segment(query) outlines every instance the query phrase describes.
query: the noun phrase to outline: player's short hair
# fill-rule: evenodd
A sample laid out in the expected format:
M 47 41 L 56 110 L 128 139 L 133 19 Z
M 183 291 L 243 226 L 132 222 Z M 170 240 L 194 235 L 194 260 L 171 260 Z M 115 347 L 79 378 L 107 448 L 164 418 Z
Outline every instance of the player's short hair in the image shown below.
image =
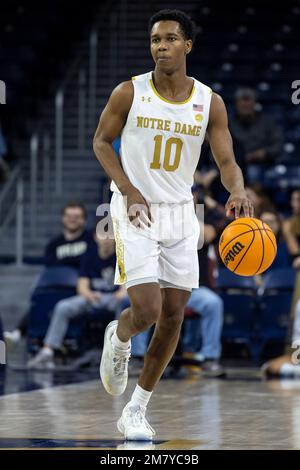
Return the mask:
M 179 23 L 182 34 L 185 40 L 191 40 L 194 42 L 196 35 L 196 26 L 194 22 L 185 12 L 175 9 L 164 9 L 159 11 L 152 16 L 149 21 L 148 28 L 150 34 L 153 26 L 156 22 L 163 21 L 175 21 Z
M 86 208 L 82 203 L 75 201 L 70 201 L 64 206 L 62 210 L 62 214 L 64 215 L 67 209 L 72 208 L 77 208 L 81 209 L 82 212 L 85 219 L 87 218 L 87 212 Z

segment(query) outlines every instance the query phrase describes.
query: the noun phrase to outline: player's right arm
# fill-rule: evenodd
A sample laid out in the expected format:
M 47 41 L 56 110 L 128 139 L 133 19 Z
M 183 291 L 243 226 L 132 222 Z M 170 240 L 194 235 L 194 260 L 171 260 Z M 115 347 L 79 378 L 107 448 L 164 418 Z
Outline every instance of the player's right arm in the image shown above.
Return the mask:
M 139 205 L 146 206 L 146 214 L 149 209 L 148 204 L 136 187 L 132 184 L 123 170 L 120 161 L 113 148 L 112 143 L 120 134 L 126 122 L 128 114 L 132 105 L 134 92 L 132 82 L 128 81 L 122 83 L 115 88 L 112 93 L 100 117 L 99 123 L 93 141 L 93 148 L 96 156 L 106 173 L 115 183 L 122 195 L 127 197 L 127 210 L 134 205 Z M 132 222 L 135 217 L 129 217 Z M 148 213 L 148 217 L 151 218 L 150 213 Z
M 131 189 L 132 185 L 122 169 L 119 158 L 114 151 L 112 144 L 115 139 L 120 136 L 122 130 L 126 122 L 128 114 L 132 104 L 133 98 L 133 86 L 131 82 L 127 81 L 117 86 L 113 91 L 100 117 L 99 123 L 93 141 L 93 148 L 97 158 L 107 174 L 115 183 L 122 194 L 125 195 Z

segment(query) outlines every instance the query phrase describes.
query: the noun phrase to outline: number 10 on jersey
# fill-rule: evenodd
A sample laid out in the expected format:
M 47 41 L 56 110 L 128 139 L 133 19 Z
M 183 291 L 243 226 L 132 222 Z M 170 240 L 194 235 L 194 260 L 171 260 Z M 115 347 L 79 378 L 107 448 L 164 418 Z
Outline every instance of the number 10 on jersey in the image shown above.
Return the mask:
M 181 139 L 172 137 L 166 140 L 165 147 L 163 153 L 163 160 L 162 167 L 167 171 L 175 171 L 178 167 L 180 162 L 181 154 L 183 143 Z M 162 135 L 156 135 L 154 138 L 155 143 L 153 159 L 150 165 L 151 169 L 161 169 L 161 161 L 163 137 Z M 175 157 L 173 163 L 171 163 L 171 156 L 172 146 L 175 146 Z

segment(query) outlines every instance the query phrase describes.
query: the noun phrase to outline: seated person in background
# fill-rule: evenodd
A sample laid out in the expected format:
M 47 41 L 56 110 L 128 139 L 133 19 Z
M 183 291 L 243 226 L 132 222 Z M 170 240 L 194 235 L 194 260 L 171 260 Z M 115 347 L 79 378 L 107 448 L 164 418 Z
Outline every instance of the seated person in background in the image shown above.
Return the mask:
M 206 375 L 213 376 L 219 376 L 224 375 L 224 370 L 219 361 L 221 354 L 221 337 L 223 321 L 223 313 L 224 309 L 223 302 L 220 296 L 213 291 L 213 278 L 210 267 L 210 262 L 209 249 L 212 248 L 224 226 L 224 213 L 219 211 L 217 203 L 210 198 L 207 202 L 207 196 L 202 195 L 200 187 L 194 186 L 193 191 L 195 204 L 204 198 L 205 204 L 205 224 L 199 221 L 201 228 L 201 232 L 204 233 L 204 245 L 198 252 L 198 258 L 200 271 L 199 288 L 193 289 L 189 300 L 186 307 L 192 310 L 194 314 L 199 315 L 199 320 L 197 319 L 187 322 L 184 329 L 183 342 L 184 351 L 192 353 L 188 355 L 201 363 L 201 369 Z M 201 344 L 200 348 L 199 339 Z
M 44 262 L 46 267 L 58 266 L 71 267 L 79 270 L 81 258 L 86 252 L 89 246 L 93 241 L 93 235 L 85 229 L 87 215 L 85 207 L 81 204 L 74 201 L 65 205 L 62 212 L 62 218 L 63 232 L 48 243 L 45 250 Z M 22 336 L 26 336 L 28 321 L 28 312 L 23 316 L 14 330 L 10 332 L 8 331 L 4 332 L 5 341 L 11 345 L 18 343 Z
M 208 194 L 215 200 L 223 206 L 223 210 L 229 195 L 229 194 L 221 183 L 220 174 L 219 170 L 215 162 L 210 149 L 208 135 L 202 146 L 199 161 L 194 176 L 194 180 L 195 184 L 200 185 L 205 191 Z M 233 143 L 233 148 L 236 160 L 242 171 L 245 182 L 247 184 L 246 173 L 246 169 L 244 159 L 244 150 L 241 144 L 236 139 Z
M 292 192 L 291 198 L 292 216 L 283 223 L 283 232 L 286 242 L 288 250 L 290 256 L 287 258 L 295 269 L 300 269 L 300 190 L 297 189 Z M 262 370 L 266 375 L 279 376 L 283 376 L 287 375 L 292 376 L 300 376 L 300 366 L 294 363 L 293 362 L 293 350 L 292 349 L 288 353 L 271 360 L 266 363 L 262 366 Z M 294 342 L 296 342 L 295 347 L 299 348 L 300 344 L 300 300 L 298 300 L 295 309 L 295 316 L 293 321 L 292 348 Z M 297 280 L 296 282 L 296 297 L 297 295 Z
M 89 244 L 93 238 L 92 234 L 85 228 L 87 216 L 86 209 L 82 204 L 75 202 L 69 202 L 63 209 L 62 215 L 63 233 L 52 239 L 46 247 L 44 262 L 46 267 L 57 266 L 67 266 L 79 269 L 82 255 L 86 252 Z
M 27 366 L 30 369 L 38 369 L 43 368 L 52 369 L 55 367 L 54 358 L 54 352 L 61 347 L 69 325 L 70 320 L 79 316 L 90 313 L 94 309 L 112 312 L 107 320 L 108 323 L 115 318 L 125 293 L 125 288 L 114 285 L 114 276 L 116 261 L 114 240 L 110 239 L 98 239 L 95 235 L 95 241 L 91 244 L 82 259 L 80 269 L 80 276 L 77 289 L 78 295 L 61 301 L 56 304 L 45 339 L 43 348 L 39 351 L 37 355 L 28 361 Z
M 274 260 L 270 267 L 262 274 L 256 275 L 254 276 L 254 280 L 257 286 L 258 287 L 262 287 L 264 283 L 264 276 L 272 270 L 280 268 L 288 268 L 292 266 L 286 243 L 283 235 L 282 228 L 282 221 L 277 211 L 265 210 L 267 211 L 262 212 L 260 216 L 261 221 L 269 225 L 273 232 L 276 238 L 277 244 L 277 252 Z
M 292 192 L 291 197 L 292 216 L 286 220 L 283 224 L 283 231 L 284 235 L 287 245 L 289 253 L 293 260 L 292 264 L 295 269 L 300 269 L 300 189 L 297 189 Z
M 271 116 L 256 111 L 257 104 L 256 99 L 256 92 L 250 88 L 240 88 L 236 91 L 235 98 L 235 114 L 230 121 L 230 129 L 233 141 L 237 140 L 242 144 L 245 153 L 244 156 L 245 163 L 248 167 L 247 173 L 250 182 L 259 180 L 263 177 L 263 173 L 266 166 L 272 164 L 281 154 L 283 143 L 283 134 L 281 129 Z
M 252 202 L 254 207 L 254 218 L 260 218 L 262 212 L 269 211 L 273 212 L 276 211 L 274 204 L 271 201 L 269 197 L 265 192 L 261 184 L 256 182 L 256 184 L 252 184 L 245 187 L 246 192 L 248 196 Z
M 287 268 L 292 266 L 286 242 L 284 238 L 282 228 L 283 224 L 281 219 L 279 215 L 276 211 L 263 211 L 260 216 L 261 221 L 267 224 L 272 230 L 276 238 L 277 244 L 277 251 L 275 259 L 270 267 L 267 272 L 271 269 L 283 268 Z
M 298 300 L 296 304 L 295 311 L 295 315 L 293 323 L 292 336 L 292 341 L 291 345 L 290 352 L 277 358 L 271 360 L 262 365 L 262 371 L 265 376 L 278 377 L 300 378 L 300 300 Z

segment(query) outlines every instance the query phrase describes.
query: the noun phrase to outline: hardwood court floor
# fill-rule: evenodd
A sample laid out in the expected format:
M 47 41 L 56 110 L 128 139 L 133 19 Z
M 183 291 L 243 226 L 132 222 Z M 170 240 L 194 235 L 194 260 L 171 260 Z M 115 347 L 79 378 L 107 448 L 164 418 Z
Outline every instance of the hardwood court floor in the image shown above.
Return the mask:
M 162 381 L 153 396 L 148 413 L 149 421 L 157 433 L 154 444 L 124 444 L 116 428 L 116 422 L 135 385 L 135 379 L 130 379 L 127 390 L 122 397 L 114 398 L 106 394 L 98 381 L 94 381 L 55 387 L 8 395 L 0 396 L 0 448 L 109 448 L 204 449 L 300 449 L 300 382 L 282 381 L 261 381 L 258 377 L 245 375 L 233 376 L 227 380 L 207 379 L 194 379 L 178 381 L 168 380 Z

